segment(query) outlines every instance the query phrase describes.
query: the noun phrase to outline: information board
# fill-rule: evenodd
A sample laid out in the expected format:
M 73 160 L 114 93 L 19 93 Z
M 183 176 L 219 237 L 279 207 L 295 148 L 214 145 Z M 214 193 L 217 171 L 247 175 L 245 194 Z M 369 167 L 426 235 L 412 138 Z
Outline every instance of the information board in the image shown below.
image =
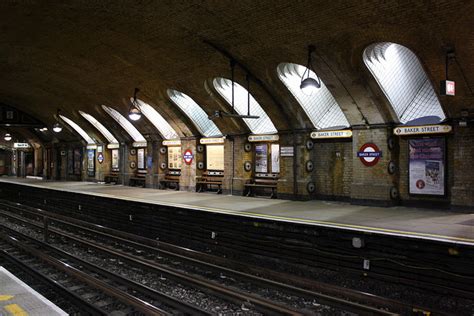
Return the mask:
M 206 169 L 209 170 L 224 170 L 224 145 L 206 145 Z
M 181 169 L 182 162 L 181 147 L 179 146 L 169 146 L 168 149 L 168 168 L 171 169 Z
M 437 195 L 445 195 L 445 138 L 428 138 L 426 139 L 411 139 L 408 141 L 409 151 L 409 193 L 412 194 Z
M 113 149 L 111 152 L 112 160 L 112 164 L 111 166 L 113 171 L 118 171 L 119 169 L 119 149 Z
M 137 151 L 137 165 L 138 169 L 145 169 L 145 148 L 138 148 Z
M 268 171 L 268 159 L 267 157 L 268 153 L 268 149 L 267 144 L 257 144 L 255 147 L 255 172 L 263 173 L 267 173 Z

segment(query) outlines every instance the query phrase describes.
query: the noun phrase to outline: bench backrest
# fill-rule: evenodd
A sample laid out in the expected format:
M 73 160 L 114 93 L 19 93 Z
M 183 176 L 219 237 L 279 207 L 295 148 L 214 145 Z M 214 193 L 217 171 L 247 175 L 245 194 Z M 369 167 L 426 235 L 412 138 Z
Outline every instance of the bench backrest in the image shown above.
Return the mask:
M 267 184 L 271 185 L 275 184 L 276 185 L 278 181 L 279 175 L 274 173 L 256 173 L 255 175 L 254 182 L 257 184 Z
M 176 170 L 169 170 L 165 176 L 166 181 L 167 180 L 170 180 L 179 181 L 180 176 L 181 172 Z
M 223 179 L 224 177 L 224 172 L 222 171 L 208 171 L 210 170 L 203 172 L 202 178 L 207 180 L 210 181 L 218 181 Z
M 135 176 L 140 178 L 143 177 L 143 178 L 146 177 L 147 173 L 147 170 L 145 169 L 138 169 L 135 174 Z

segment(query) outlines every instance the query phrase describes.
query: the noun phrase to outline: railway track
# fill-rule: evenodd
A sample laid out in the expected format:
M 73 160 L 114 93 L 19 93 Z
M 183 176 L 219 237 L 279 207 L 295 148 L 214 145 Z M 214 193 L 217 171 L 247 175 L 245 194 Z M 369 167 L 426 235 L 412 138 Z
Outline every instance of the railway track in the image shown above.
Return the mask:
M 262 288 L 267 289 L 272 289 L 271 297 L 285 296 L 293 300 L 297 298 L 305 300 L 317 306 L 327 305 L 357 314 L 391 315 L 395 313 L 412 314 L 414 310 L 422 311 L 427 309 L 405 304 L 394 300 L 390 300 L 364 293 L 313 282 L 308 286 L 318 289 L 318 292 L 270 280 L 222 266 L 224 259 L 196 252 L 183 248 L 137 236 L 121 232 L 40 210 L 4 204 L 2 215 L 35 227 L 47 240 L 49 235 L 67 239 L 71 242 L 80 243 L 85 247 L 101 253 L 117 255 L 128 264 L 142 264 L 141 269 L 161 269 L 159 274 L 173 277 L 183 271 L 183 264 L 187 267 L 187 274 L 198 275 L 202 282 L 204 275 L 216 285 L 245 288 L 250 292 L 260 293 Z M 269 274 L 273 273 L 251 267 L 242 267 L 242 264 L 235 264 L 240 266 L 240 270 L 247 268 L 254 273 Z M 258 298 L 246 298 L 250 306 L 257 304 Z M 298 310 L 304 313 L 312 313 L 311 309 L 299 306 Z M 30 219 L 28 220 L 16 215 L 9 211 L 22 214 Z M 259 311 L 265 313 L 270 312 L 259 307 Z M 297 313 L 290 309 L 286 313 Z M 219 265 L 210 262 L 217 260 Z M 48 233 L 44 234 L 46 226 Z M 325 289 L 325 294 L 321 293 Z M 333 294 L 338 293 L 337 297 Z

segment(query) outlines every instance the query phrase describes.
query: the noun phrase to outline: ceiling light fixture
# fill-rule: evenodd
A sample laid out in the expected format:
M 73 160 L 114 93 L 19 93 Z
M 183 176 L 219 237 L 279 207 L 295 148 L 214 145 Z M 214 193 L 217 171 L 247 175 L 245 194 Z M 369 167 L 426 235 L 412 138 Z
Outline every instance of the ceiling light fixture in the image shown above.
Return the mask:
M 310 95 L 315 92 L 315 91 L 321 87 L 321 81 L 314 70 L 312 64 L 312 54 L 315 50 L 315 46 L 309 44 L 308 49 L 308 59 L 306 68 L 304 72 L 301 77 L 301 81 L 300 88 L 303 92 L 305 94 L 309 96 Z M 309 76 L 312 70 L 315 75 L 316 75 L 316 79 Z
M 142 115 L 142 113 L 139 107 L 137 100 L 137 94 L 139 91 L 139 89 L 135 87 L 133 99 L 131 103 L 128 115 L 129 119 L 133 121 L 136 121 L 140 119 Z
M 11 141 L 12 137 L 11 134 L 7 133 L 6 133 L 4 137 L 4 140 L 7 141 Z
M 57 109 L 56 119 L 56 123 L 53 126 L 53 130 L 56 134 L 57 133 L 61 132 L 63 128 L 61 124 L 60 123 L 60 109 Z

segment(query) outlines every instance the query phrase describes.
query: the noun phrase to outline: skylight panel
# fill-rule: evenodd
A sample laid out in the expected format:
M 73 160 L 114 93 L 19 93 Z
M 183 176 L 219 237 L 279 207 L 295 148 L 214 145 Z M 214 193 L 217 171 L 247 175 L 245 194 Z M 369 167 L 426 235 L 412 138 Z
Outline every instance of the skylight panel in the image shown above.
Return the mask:
M 279 77 L 305 111 L 313 124 L 318 129 L 341 128 L 349 127 L 350 125 L 336 100 L 334 98 L 323 82 L 321 80 L 321 87 L 310 95 L 306 95 L 300 88 L 301 78 L 307 68 L 298 64 L 288 63 L 283 63 L 278 66 L 277 70 Z M 317 79 L 316 78 L 316 74 L 310 70 L 310 77 Z
M 117 111 L 114 109 L 110 107 L 103 105 L 102 106 L 102 107 L 118 124 L 122 126 L 134 141 L 135 142 L 140 142 L 141 143 L 146 142 L 146 140 L 140 132 L 123 116 Z
M 217 127 L 213 121 L 209 119 L 205 111 L 191 98 L 187 95 L 181 92 L 174 90 L 168 90 L 168 94 L 171 100 L 191 119 L 200 133 L 206 137 L 215 136 L 221 136 L 222 134 L 218 127 Z
M 78 125 L 70 119 L 62 115 L 59 115 L 61 119 L 67 123 L 70 126 L 79 134 L 80 134 L 83 139 L 88 143 L 86 144 L 95 144 L 95 141 Z
M 251 119 L 245 118 L 243 119 L 253 134 L 272 134 L 277 133 L 277 130 L 268 116 L 251 94 L 250 95 L 250 114 L 253 115 L 259 116 L 259 119 Z M 248 106 L 247 103 L 248 93 L 246 89 L 234 81 L 234 103 L 235 111 L 240 115 L 247 115 L 247 110 Z M 215 88 L 230 105 L 232 104 L 232 81 L 224 78 L 215 78 L 213 82 Z
M 443 121 L 446 117 L 430 81 L 420 62 L 414 53 L 404 46 L 398 44 L 385 42 L 374 44 L 366 48 L 364 52 L 363 58 L 366 65 L 376 80 L 392 106 L 400 122 L 404 124 L 425 117 L 432 117 L 436 118 L 434 123 Z
M 174 139 L 179 138 L 177 133 L 171 126 L 153 107 L 146 103 L 138 99 L 137 100 L 138 106 L 142 112 L 147 118 L 157 129 L 164 139 Z
M 107 139 L 108 143 L 114 144 L 118 144 L 118 142 L 116 138 L 110 133 L 106 127 L 99 122 L 91 115 L 81 111 L 78 112 L 97 129 L 98 129 L 101 134 Z

